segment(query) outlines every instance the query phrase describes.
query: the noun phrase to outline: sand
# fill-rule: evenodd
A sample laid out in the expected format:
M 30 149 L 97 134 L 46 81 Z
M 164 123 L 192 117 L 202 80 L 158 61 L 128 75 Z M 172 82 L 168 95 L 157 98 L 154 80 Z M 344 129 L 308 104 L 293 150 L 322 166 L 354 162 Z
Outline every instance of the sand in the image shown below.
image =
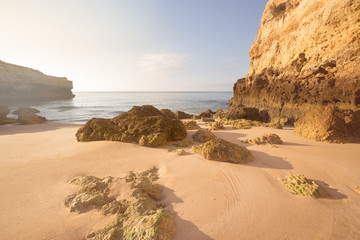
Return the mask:
M 129 170 L 142 171 L 154 166 L 158 166 L 160 177 L 159 182 L 164 188 L 162 199 L 168 202 L 170 208 L 176 215 L 177 232 L 174 239 L 350 239 L 360 239 L 360 196 L 353 189 L 360 184 L 360 144 L 334 144 L 314 142 L 294 135 L 291 126 L 281 130 L 258 127 L 246 130 L 236 130 L 229 127 L 214 132 L 218 137 L 248 147 L 256 159 L 251 163 L 246 165 L 208 161 L 192 153 L 186 148 L 187 154 L 182 157 L 167 151 L 175 148 L 172 144 L 159 148 L 146 148 L 134 144 L 102 141 L 98 142 L 76 143 L 75 134 L 80 125 L 48 124 L 28 126 L 0 126 L 0 235 L 2 240 L 29 239 L 39 240 L 46 239 L 73 240 L 80 239 L 93 230 L 98 229 L 112 221 L 112 217 L 103 217 L 96 209 L 80 214 L 70 212 L 64 205 L 65 197 L 74 192 L 76 188 L 66 182 L 77 176 L 84 175 L 123 177 Z M 330 196 L 318 199 L 293 195 L 281 185 L 281 180 L 285 174 L 302 173 L 326 189 Z M 267 133 L 274 133 L 280 136 L 285 143 L 277 148 L 240 143 L 243 139 L 256 137 Z M 193 130 L 187 133 L 190 141 Z

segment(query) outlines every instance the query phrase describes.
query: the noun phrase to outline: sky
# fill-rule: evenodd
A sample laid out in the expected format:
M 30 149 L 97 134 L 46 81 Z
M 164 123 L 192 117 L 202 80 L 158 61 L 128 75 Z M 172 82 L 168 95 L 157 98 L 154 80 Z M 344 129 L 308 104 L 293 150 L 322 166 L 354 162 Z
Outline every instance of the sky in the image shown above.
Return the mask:
M 267 0 L 100 0 L 0 0 L 0 60 L 11 63 L 36 69 L 48 75 L 66 77 L 73 82 L 74 91 L 231 91 L 236 80 L 245 76 L 249 69 L 250 60 L 248 53 L 256 35 Z

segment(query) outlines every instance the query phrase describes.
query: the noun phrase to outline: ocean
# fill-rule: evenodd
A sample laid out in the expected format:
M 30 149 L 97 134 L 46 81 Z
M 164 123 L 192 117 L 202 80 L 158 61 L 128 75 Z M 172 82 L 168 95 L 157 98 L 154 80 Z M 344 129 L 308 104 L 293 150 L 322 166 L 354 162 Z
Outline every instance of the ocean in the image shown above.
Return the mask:
M 84 122 L 92 118 L 112 118 L 123 112 L 130 110 L 133 106 L 152 105 L 160 109 L 169 109 L 175 112 L 178 110 L 193 114 L 197 114 L 208 109 L 215 111 L 221 107 L 225 111 L 228 107 L 228 101 L 233 96 L 233 92 L 73 92 L 76 96 L 72 99 L 64 100 L 57 100 L 45 102 L 21 103 L 21 106 L 33 107 L 41 111 L 39 115 L 43 116 L 50 120 L 62 122 Z M 19 105 L 9 105 L 12 111 L 16 109 Z

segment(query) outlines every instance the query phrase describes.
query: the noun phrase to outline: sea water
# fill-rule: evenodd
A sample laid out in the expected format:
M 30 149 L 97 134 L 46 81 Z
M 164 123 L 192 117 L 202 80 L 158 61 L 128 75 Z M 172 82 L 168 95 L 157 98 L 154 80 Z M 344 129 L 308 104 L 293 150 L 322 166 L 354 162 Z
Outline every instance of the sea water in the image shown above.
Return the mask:
M 193 114 L 197 114 L 208 109 L 215 111 L 221 107 L 225 111 L 228 107 L 228 100 L 230 100 L 233 94 L 232 92 L 74 92 L 75 96 L 73 99 L 49 101 L 45 102 L 28 102 L 10 106 L 11 110 L 15 110 L 18 105 L 37 108 L 40 112 L 39 115 L 43 116 L 50 120 L 65 122 L 83 122 L 95 117 L 98 118 L 112 118 L 123 112 L 130 110 L 133 106 L 152 105 L 159 109 L 169 109 L 173 111 L 182 111 Z

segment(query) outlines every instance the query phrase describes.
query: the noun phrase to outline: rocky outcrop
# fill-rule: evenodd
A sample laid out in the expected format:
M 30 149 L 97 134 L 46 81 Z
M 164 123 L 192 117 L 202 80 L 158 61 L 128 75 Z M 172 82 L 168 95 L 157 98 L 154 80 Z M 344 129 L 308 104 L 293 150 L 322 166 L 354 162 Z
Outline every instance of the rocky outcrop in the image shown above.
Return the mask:
M 200 145 L 192 147 L 191 151 L 200 155 L 206 159 L 216 161 L 224 162 L 243 163 L 247 163 L 253 161 L 253 157 L 249 150 L 244 147 L 238 145 L 224 140 L 219 138 L 215 138 Z
M 332 104 L 353 109 L 360 106 L 360 0 L 270 0 L 267 4 L 261 20 L 261 25 L 256 38 L 249 52 L 251 59 L 250 69 L 245 78 L 238 80 L 234 87 L 234 95 L 230 103 L 235 106 L 242 104 L 248 107 L 254 107 L 269 110 L 270 117 L 282 116 L 297 119 L 315 105 L 327 105 Z
M 156 147 L 164 145 L 169 141 L 175 141 L 184 139 L 186 136 L 186 129 L 183 123 L 179 120 L 163 113 L 151 105 L 144 105 L 143 107 L 135 106 L 127 112 L 123 113 L 112 119 L 99 119 L 95 118 L 90 120 L 76 132 L 76 139 L 81 142 L 103 140 L 127 142 L 135 142 L 143 146 Z
M 36 70 L 0 61 L 0 101 L 4 101 L 34 99 L 40 100 L 57 99 L 65 99 L 74 97 L 72 90 L 72 82 L 63 77 L 55 77 L 46 75 Z
M 308 112 L 298 120 L 295 124 L 295 134 L 304 137 L 317 141 L 322 141 L 336 143 L 360 143 L 360 111 L 346 110 L 342 110 L 336 107 L 319 107 Z

